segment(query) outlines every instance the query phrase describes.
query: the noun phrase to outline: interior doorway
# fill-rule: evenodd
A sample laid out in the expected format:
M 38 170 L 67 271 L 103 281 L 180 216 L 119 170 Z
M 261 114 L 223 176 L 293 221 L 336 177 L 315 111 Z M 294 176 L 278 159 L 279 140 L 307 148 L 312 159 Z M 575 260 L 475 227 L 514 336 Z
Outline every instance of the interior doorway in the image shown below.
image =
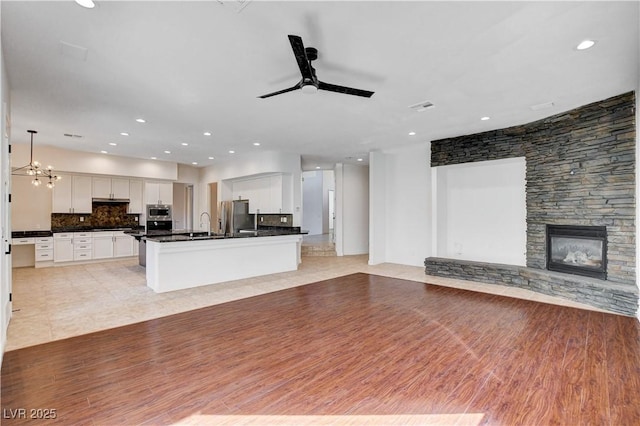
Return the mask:
M 318 170 L 303 172 L 303 200 L 302 229 L 309 232 L 303 239 L 303 245 L 308 244 L 324 246 L 328 244 L 331 245 L 330 250 L 334 252 L 335 198 L 335 174 L 333 170 Z

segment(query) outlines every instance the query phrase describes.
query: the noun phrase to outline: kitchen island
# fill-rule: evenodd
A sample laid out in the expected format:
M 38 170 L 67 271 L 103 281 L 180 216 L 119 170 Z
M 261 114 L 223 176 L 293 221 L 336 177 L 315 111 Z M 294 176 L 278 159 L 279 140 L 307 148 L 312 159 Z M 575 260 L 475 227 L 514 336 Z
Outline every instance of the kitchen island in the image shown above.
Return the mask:
M 270 274 L 297 270 L 301 261 L 300 248 L 303 234 L 299 233 L 268 231 L 257 231 L 223 235 L 209 235 L 205 233 L 192 233 L 172 235 L 145 236 L 146 244 L 146 276 L 147 286 L 159 293 L 195 287 Z

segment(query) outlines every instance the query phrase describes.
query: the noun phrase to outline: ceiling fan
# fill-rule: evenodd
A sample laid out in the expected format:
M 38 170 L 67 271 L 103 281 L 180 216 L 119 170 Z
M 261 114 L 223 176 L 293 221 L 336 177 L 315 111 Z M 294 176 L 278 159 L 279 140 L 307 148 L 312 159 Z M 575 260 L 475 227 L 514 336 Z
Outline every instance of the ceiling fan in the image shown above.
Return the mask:
M 259 98 L 265 98 L 300 89 L 304 93 L 315 93 L 319 90 L 323 90 L 370 98 L 375 92 L 331 84 L 319 81 L 316 75 L 316 71 L 310 63 L 317 59 L 318 53 L 317 49 L 310 47 L 305 48 L 301 37 L 294 35 L 288 35 L 289 40 L 300 70 L 302 78 L 295 86 L 282 90 L 260 96 Z

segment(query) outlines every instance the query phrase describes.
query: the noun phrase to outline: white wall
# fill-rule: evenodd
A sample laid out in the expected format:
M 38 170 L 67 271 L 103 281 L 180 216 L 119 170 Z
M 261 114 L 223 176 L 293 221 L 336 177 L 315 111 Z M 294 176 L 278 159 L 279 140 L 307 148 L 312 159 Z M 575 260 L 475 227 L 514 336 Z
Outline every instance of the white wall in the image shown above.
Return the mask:
M 499 160 L 438 167 L 436 171 L 437 175 L 437 194 L 433 195 L 438 204 L 437 231 L 437 256 L 459 259 L 526 266 L 526 209 L 525 186 L 525 158 Z
M 369 153 L 369 168 L 370 194 L 369 221 L 370 225 L 369 234 L 369 264 L 373 265 L 386 262 L 387 256 L 387 245 L 386 240 L 388 217 L 388 210 L 387 193 L 389 189 L 389 185 L 386 172 L 387 155 L 379 151 Z
M 308 171 L 303 173 L 303 210 L 302 229 L 309 231 L 309 235 L 318 235 L 323 233 L 323 173 L 320 171 Z
M 336 250 L 338 256 L 364 254 L 369 252 L 369 167 L 344 164 L 337 164 L 335 169 L 336 201 L 336 226 L 335 230 Z
M 36 187 L 31 184 L 32 177 L 26 176 L 12 176 L 12 192 L 11 215 L 12 231 L 43 230 L 51 230 L 52 195 L 52 190 L 43 185 Z
M 12 306 L 9 297 L 12 290 L 11 271 L 11 256 L 5 255 L 6 248 L 11 233 L 10 222 L 11 213 L 8 203 L 8 193 L 10 193 L 10 170 L 8 158 L 8 149 L 10 130 L 6 125 L 9 121 L 11 104 L 9 92 L 10 88 L 4 61 L 4 56 L 0 44 L 0 96 L 2 104 L 0 119 L 0 221 L 2 228 L 2 261 L 0 261 L 0 365 L 1 365 L 6 344 L 7 330 L 11 317 Z
M 429 143 L 402 149 L 382 152 L 374 152 L 370 153 L 371 204 L 371 217 L 369 263 L 374 264 L 386 262 L 416 266 L 423 266 L 425 258 L 431 256 L 432 232 L 431 189 L 431 171 L 429 166 L 430 152 Z
M 138 159 L 109 155 L 67 150 L 52 147 L 39 144 L 38 135 L 34 135 L 34 159 L 44 164 L 53 166 L 55 172 L 66 172 L 133 177 L 176 181 L 178 176 L 178 168 L 177 163 L 172 162 Z M 15 143 L 12 138 L 12 152 L 11 159 L 12 167 L 20 167 L 29 163 L 30 151 L 30 145 L 23 143 Z
M 293 198 L 291 203 L 293 208 L 293 226 L 301 226 L 302 214 L 302 181 L 301 160 L 299 154 L 282 153 L 271 151 L 260 151 L 260 152 L 238 155 L 231 159 L 221 161 L 214 165 L 201 169 L 200 176 L 200 187 L 196 194 L 200 206 L 209 206 L 208 184 L 218 182 L 218 201 L 230 200 L 232 196 L 232 187 L 228 180 L 273 173 L 291 174 L 291 191 Z

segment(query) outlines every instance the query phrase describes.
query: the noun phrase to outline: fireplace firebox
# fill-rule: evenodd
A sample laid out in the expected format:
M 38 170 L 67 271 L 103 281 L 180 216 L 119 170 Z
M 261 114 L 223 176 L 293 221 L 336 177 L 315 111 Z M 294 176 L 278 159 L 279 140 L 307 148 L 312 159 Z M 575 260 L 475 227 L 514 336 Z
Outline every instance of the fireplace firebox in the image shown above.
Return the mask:
M 607 234 L 606 227 L 601 226 L 546 225 L 547 266 L 548 270 L 580 275 L 602 279 L 606 279 L 607 251 Z

